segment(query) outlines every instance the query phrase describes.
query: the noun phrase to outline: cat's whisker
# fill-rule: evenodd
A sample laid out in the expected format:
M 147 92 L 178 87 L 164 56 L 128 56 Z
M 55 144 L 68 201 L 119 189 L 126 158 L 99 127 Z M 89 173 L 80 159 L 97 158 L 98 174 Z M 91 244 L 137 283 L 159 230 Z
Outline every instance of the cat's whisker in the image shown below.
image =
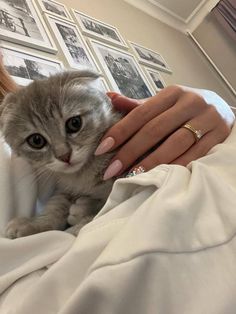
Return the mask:
M 14 182 L 18 185 L 19 185 L 23 182 L 22 181 L 27 179 L 27 181 L 31 184 L 29 185 L 33 184 L 34 180 L 34 176 L 33 178 L 32 174 L 28 173 L 26 174 L 25 174 L 19 178 Z M 32 180 L 29 182 L 29 181 L 31 178 Z
M 39 172 L 35 171 L 28 173 L 26 173 L 17 180 L 16 183 L 20 185 L 22 182 L 22 181 L 27 179 L 29 183 L 33 185 L 36 183 L 36 185 L 42 176 L 43 178 L 43 175 L 49 173 L 44 169 L 40 169 L 40 171 Z M 30 180 L 32 181 L 29 182 L 29 180 Z M 25 172 L 27 172 L 26 170 Z M 52 175 L 51 173 L 50 175 Z
M 38 178 L 37 177 L 37 182 L 39 182 L 43 185 L 41 186 L 47 186 L 47 185 L 49 181 L 53 176 L 52 173 L 48 173 L 46 177 L 45 175 L 42 179 Z

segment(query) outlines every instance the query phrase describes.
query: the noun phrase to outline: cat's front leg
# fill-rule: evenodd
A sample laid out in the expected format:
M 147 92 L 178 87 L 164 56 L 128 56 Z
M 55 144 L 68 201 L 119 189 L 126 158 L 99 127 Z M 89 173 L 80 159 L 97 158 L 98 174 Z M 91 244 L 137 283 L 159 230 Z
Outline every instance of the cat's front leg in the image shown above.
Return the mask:
M 12 239 L 26 236 L 46 231 L 53 230 L 65 230 L 67 223 L 67 218 L 69 213 L 69 209 L 71 205 L 71 201 L 66 195 L 62 194 L 58 194 L 51 197 L 40 215 L 35 217 L 29 218 L 16 218 L 10 221 L 7 226 L 5 230 L 5 234 L 7 238 L 11 238 Z
M 98 199 L 94 199 L 90 197 L 84 196 L 86 197 L 82 197 L 78 198 L 74 204 L 72 204 L 69 210 L 69 215 L 67 220 L 70 225 L 73 226 L 80 224 L 82 220 L 87 217 L 94 217 L 103 206 L 104 204 L 104 200 Z M 89 219 L 92 220 L 92 219 L 93 218 Z
M 82 228 L 87 224 L 93 220 L 94 216 L 88 216 L 81 218 L 80 222 L 77 224 L 72 226 L 65 230 L 66 232 L 71 234 L 75 236 L 77 236 Z

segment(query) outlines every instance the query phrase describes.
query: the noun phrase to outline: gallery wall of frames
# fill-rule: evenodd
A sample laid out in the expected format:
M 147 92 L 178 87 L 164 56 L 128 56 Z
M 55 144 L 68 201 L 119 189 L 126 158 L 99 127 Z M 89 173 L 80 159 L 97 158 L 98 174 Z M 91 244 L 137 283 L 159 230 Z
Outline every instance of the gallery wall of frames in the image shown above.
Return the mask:
M 78 11 L 53 0 L 0 0 L 0 47 L 4 63 L 7 69 L 17 83 L 23 86 L 29 84 L 32 80 L 45 78 L 55 73 L 68 69 L 74 70 L 90 68 L 102 74 L 101 82 L 105 91 L 116 91 L 133 98 L 145 98 L 155 94 L 166 86 L 160 72 L 172 73 L 167 61 L 157 52 L 124 38 L 117 28 Z M 58 52 L 64 55 L 65 65 L 58 57 Z M 31 47 L 30 52 L 23 47 Z M 14 42 L 14 47 L 8 44 Z M 51 57 L 45 57 L 45 52 Z

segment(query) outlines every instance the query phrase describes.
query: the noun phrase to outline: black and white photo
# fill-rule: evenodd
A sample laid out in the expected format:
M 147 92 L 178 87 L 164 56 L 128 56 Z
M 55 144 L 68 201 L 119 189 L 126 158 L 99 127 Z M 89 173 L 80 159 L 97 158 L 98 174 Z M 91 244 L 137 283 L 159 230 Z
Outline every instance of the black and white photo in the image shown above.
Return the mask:
M 25 51 L 4 46 L 0 46 L 0 49 L 3 56 L 3 63 L 7 70 L 16 82 L 18 84 L 22 86 L 28 85 L 32 80 L 39 79 L 43 79 L 63 70 L 63 64 L 59 61 L 53 60 L 36 55 L 32 55 Z
M 168 65 L 162 56 L 158 53 L 148 48 L 146 48 L 135 43 L 130 42 L 130 46 L 131 46 L 139 62 L 145 65 L 150 66 L 169 73 L 173 73 L 172 72 Z
M 52 0 L 38 0 L 38 3 L 42 11 L 45 12 L 58 16 L 61 18 L 66 19 L 72 21 L 72 19 L 68 10 L 65 5 L 56 1 Z
M 85 41 L 79 31 L 76 25 L 67 21 L 61 20 L 53 16 L 46 14 L 48 22 L 65 56 L 70 67 L 76 69 L 87 68 L 91 68 L 95 70 L 99 71 L 99 69 L 94 58 L 89 49 Z
M 57 50 L 43 20 L 42 19 L 33 1 L 34 0 L 0 0 L 0 38 L 5 40 L 10 41 L 31 47 L 43 50 L 54 53 L 56 53 Z
M 145 71 L 151 83 L 154 87 L 156 91 L 159 91 L 165 87 L 166 87 L 166 84 L 163 79 L 160 73 L 157 71 L 153 69 L 145 67 Z
M 141 69 L 137 63 L 132 55 L 121 50 L 117 48 L 114 48 L 102 43 L 100 43 L 94 40 L 90 40 L 91 44 L 102 67 L 114 91 L 120 92 L 126 96 L 137 99 L 146 98 L 152 96 L 153 92 L 151 87 L 143 74 Z
M 72 10 L 72 13 L 82 32 L 84 34 L 88 36 L 108 43 L 119 47 L 122 48 L 128 49 L 128 47 L 125 41 L 122 37 L 117 28 L 108 24 L 102 22 L 96 19 L 75 10 Z

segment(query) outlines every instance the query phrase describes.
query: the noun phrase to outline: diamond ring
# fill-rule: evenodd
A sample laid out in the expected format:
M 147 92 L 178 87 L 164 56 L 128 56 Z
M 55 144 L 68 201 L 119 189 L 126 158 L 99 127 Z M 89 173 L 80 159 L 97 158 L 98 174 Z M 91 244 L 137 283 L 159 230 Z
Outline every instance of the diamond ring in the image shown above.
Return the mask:
M 187 129 L 192 132 L 195 138 L 195 142 L 197 142 L 202 138 L 203 134 L 201 130 L 197 130 L 189 124 L 188 123 L 184 125 L 181 127 Z

